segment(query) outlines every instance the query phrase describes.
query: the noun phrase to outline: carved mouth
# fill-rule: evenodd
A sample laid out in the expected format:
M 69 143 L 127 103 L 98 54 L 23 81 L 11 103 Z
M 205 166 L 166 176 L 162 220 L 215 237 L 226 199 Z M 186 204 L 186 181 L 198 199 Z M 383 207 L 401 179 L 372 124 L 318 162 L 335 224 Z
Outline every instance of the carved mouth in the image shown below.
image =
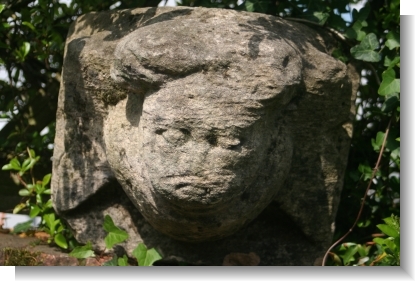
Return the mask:
M 174 191 L 190 185 L 200 188 L 215 189 L 224 189 L 233 179 L 235 175 L 216 175 L 214 176 L 206 176 L 202 177 L 198 176 L 168 176 L 160 178 L 160 183 L 167 186 L 174 188 Z
M 208 180 L 210 178 L 193 176 L 168 176 L 160 179 L 159 183 L 157 186 L 158 191 L 171 203 L 178 206 L 188 206 L 192 208 L 201 208 L 216 207 L 220 202 L 220 205 L 229 201 L 236 195 L 231 192 L 231 181 L 234 176 L 216 176 L 214 180 Z

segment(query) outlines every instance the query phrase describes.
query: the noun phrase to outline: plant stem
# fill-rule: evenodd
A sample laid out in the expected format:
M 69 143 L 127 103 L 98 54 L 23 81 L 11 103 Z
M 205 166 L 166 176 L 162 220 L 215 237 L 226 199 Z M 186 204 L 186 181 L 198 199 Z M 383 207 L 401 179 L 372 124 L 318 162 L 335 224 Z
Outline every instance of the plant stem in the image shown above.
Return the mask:
M 391 123 L 393 116 L 392 117 L 389 122 L 387 128 L 385 132 L 384 138 L 381 149 L 379 153 L 378 159 L 374 169 L 373 170 L 369 183 L 365 191 L 365 193 L 362 200 L 359 212 L 352 226 L 346 234 L 344 235 L 329 247 L 325 254 L 322 262 L 322 266 L 325 266 L 326 261 L 327 257 L 331 250 L 347 237 L 353 230 L 358 222 L 362 213 L 365 202 L 367 197 L 368 191 L 370 188 L 377 171 L 378 171 L 382 157 L 385 147 L 388 134 L 390 129 Z

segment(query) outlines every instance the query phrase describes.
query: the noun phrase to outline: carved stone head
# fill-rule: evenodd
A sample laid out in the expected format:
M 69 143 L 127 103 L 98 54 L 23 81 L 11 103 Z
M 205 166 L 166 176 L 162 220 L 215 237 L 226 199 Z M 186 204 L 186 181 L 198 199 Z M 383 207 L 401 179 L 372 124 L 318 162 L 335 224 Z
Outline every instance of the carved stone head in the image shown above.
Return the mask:
M 73 229 L 76 237 L 81 242 L 94 241 L 94 247 L 106 248 L 102 241 L 105 233 L 96 230 L 106 214 L 110 214 L 116 223 L 128 231 L 132 242 L 126 242 L 131 253 L 134 241 L 152 243 L 167 253 L 175 255 L 186 250 L 197 260 L 210 250 L 236 252 L 249 247 L 267 257 L 267 244 L 277 249 L 287 245 L 301 249 L 293 260 L 301 259 L 304 251 L 316 253 L 310 240 L 322 249 L 331 238 L 348 155 L 354 110 L 353 101 L 358 79 L 351 68 L 331 56 L 337 42 L 325 32 L 267 15 L 216 9 L 177 7 L 173 8 L 150 8 L 90 14 L 78 18 L 68 35 L 57 116 L 52 185 L 54 207 Z M 193 242 L 221 239 L 218 247 L 206 244 L 197 254 L 159 232 L 178 240 Z M 265 226 L 249 224 L 266 208 L 277 215 L 265 218 L 273 226 L 257 237 L 258 229 L 263 230 Z M 234 233 L 241 239 L 234 242 L 225 237 Z M 287 255 L 278 254 L 278 263 L 283 264 Z
M 180 240 L 195 241 L 214 239 L 229 235 L 254 218 L 272 201 L 283 184 L 290 167 L 292 152 L 291 137 L 281 114 L 293 96 L 295 87 L 300 83 L 301 69 L 301 58 L 289 44 L 269 34 L 261 40 L 249 40 L 252 31 L 241 31 L 239 36 L 246 39 L 239 43 L 228 39 L 226 28 L 217 27 L 214 21 L 201 24 L 194 20 L 183 20 L 180 25 L 170 30 L 167 36 L 157 31 L 170 28 L 168 22 L 147 26 L 129 34 L 118 43 L 115 52 L 116 61 L 112 64 L 111 77 L 129 93 L 127 99 L 121 101 L 110 111 L 105 123 L 104 136 L 109 163 L 126 192 L 149 222 L 158 230 Z M 210 47 L 205 41 L 216 41 L 215 48 Z M 204 32 L 202 39 L 198 35 Z

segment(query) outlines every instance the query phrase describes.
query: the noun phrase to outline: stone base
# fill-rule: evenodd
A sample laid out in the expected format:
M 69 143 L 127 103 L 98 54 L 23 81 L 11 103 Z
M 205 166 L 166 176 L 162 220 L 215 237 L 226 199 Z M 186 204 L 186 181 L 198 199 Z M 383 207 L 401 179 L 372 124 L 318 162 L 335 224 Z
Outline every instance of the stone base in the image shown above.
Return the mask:
M 89 238 L 93 237 L 95 250 L 99 252 L 106 251 L 104 240 L 106 234 L 102 226 L 106 214 L 110 215 L 113 219 L 115 224 L 129 233 L 128 241 L 115 246 L 115 251 L 119 256 L 126 252 L 129 256 L 138 243 L 143 243 L 149 248 L 155 248 L 166 261 L 183 261 L 191 264 L 220 266 L 229 259 L 231 254 L 248 254 L 252 253 L 260 259 L 259 265 L 299 266 L 310 266 L 314 264 L 315 260 L 322 256 L 329 245 L 330 241 L 323 242 L 314 242 L 303 234 L 297 226 L 280 210 L 275 202 L 271 204 L 252 222 L 233 235 L 221 240 L 199 243 L 189 243 L 178 241 L 158 232 L 146 221 L 129 200 L 116 182 L 102 190 L 79 207 L 76 212 L 66 213 L 65 216 L 72 227 L 78 241 L 82 243 L 87 243 Z M 88 225 L 84 224 L 87 219 L 90 223 Z

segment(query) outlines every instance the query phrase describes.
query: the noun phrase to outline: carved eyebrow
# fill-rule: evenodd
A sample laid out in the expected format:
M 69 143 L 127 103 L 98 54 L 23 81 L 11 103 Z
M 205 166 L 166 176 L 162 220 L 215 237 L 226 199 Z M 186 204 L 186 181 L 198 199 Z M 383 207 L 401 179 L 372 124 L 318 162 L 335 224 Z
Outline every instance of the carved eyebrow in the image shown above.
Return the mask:
M 143 113 L 145 113 L 151 116 L 157 116 L 153 113 L 152 113 L 149 111 L 143 109 Z M 158 117 L 159 119 L 163 119 L 164 118 Z

